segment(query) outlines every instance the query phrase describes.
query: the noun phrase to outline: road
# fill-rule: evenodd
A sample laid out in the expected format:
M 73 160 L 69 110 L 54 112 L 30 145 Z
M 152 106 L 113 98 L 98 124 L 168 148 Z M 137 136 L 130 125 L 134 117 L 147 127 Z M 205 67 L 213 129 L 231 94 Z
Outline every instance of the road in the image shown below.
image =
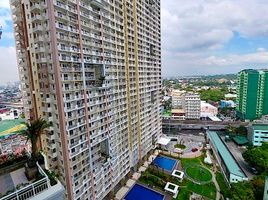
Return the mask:
M 233 141 L 232 141 L 225 143 L 235 159 L 240 167 L 241 167 L 243 171 L 249 179 L 252 179 L 254 175 L 251 171 L 250 167 L 244 160 L 243 155 L 242 157 L 243 150 L 242 148 L 237 146 Z

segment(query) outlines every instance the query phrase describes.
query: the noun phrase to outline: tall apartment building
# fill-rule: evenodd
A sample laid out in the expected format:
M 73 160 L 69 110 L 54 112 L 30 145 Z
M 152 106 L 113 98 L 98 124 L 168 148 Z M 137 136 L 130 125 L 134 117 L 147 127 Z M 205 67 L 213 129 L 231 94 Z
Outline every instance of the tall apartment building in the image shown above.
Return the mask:
M 201 105 L 200 95 L 195 93 L 186 93 L 183 95 L 182 106 L 185 112 L 185 119 L 200 119 L 200 103 Z
M 244 70 L 238 73 L 237 96 L 237 108 L 236 106 L 237 113 L 237 117 L 243 120 L 253 120 L 259 118 L 263 115 L 268 114 L 268 103 L 267 105 L 268 99 L 268 70 L 257 70 L 250 69 Z
M 138 162 L 150 151 L 161 133 L 160 104 L 161 80 L 160 11 L 160 0 L 10 0 L 13 18 L 20 78 L 22 84 L 23 100 L 27 119 L 32 120 L 41 117 L 54 123 L 42 140 L 42 146 L 47 157 L 49 167 L 60 174 L 60 179 L 66 189 L 67 198 L 73 200 L 102 199 L 131 171 L 135 170 Z

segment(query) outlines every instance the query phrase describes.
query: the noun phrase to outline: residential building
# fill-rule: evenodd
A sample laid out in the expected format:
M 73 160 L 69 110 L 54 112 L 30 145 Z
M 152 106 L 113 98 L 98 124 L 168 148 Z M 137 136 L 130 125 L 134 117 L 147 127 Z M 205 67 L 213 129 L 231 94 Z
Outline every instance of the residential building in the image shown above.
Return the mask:
M 232 155 L 229 151 L 220 137 L 217 133 L 218 132 L 211 131 L 207 131 L 208 140 L 209 144 L 213 151 L 213 153 L 216 159 L 225 178 L 229 184 L 238 182 L 248 180 L 248 179 L 245 174 L 241 169 Z
M 33 120 L 41 117 L 54 124 L 42 138 L 42 146 L 47 157 L 49 168 L 57 171 L 60 175 L 60 180 L 66 188 L 67 198 L 73 200 L 102 199 L 129 173 L 136 169 L 139 161 L 151 150 L 161 133 L 160 103 L 161 97 L 161 73 L 160 0 L 149 1 L 133 0 L 33 0 L 10 0 L 13 19 L 20 78 L 21 82 L 26 119 Z
M 261 146 L 263 142 L 268 142 L 268 120 L 267 118 L 268 116 L 263 116 L 261 120 L 257 120 L 253 122 L 253 123 L 248 126 L 248 138 L 250 142 L 253 146 Z
M 188 119 L 200 119 L 200 104 L 201 100 L 200 99 L 200 95 L 196 93 L 185 93 L 183 96 L 182 102 L 182 106 L 185 112 L 185 118 Z
M 172 103 L 172 108 L 175 109 L 181 109 L 182 107 L 182 102 L 183 96 L 185 92 L 186 91 L 177 90 L 173 89 L 171 93 Z
M 237 105 L 236 109 L 238 118 L 244 120 L 254 120 L 261 117 L 263 115 L 268 114 L 268 103 L 267 105 L 268 99 L 268 70 L 257 70 L 249 69 L 247 70 L 243 70 L 238 74 L 237 95 Z
M 202 118 L 212 117 L 217 116 L 218 112 L 218 108 L 204 101 L 201 101 L 201 105 L 200 116 Z

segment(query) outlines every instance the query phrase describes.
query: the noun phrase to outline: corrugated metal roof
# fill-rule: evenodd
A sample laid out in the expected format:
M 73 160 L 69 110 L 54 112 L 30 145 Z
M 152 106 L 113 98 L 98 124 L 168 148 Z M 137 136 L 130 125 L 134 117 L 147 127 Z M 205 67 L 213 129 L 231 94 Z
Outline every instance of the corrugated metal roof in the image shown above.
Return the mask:
M 229 151 L 216 132 L 212 131 L 208 131 L 208 136 L 213 144 L 216 149 L 217 147 L 218 152 L 221 156 L 225 164 L 229 171 L 229 172 L 233 174 L 241 177 L 246 178 L 245 174 L 243 172 L 238 165 Z
M 268 125 L 266 124 L 253 124 L 252 127 L 254 130 L 264 130 L 268 131 Z

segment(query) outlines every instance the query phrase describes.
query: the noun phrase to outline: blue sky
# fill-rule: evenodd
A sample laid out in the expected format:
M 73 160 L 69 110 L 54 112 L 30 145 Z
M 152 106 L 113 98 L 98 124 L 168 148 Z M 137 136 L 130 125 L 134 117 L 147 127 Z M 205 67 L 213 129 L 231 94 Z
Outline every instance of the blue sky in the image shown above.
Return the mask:
M 197 75 L 210 74 L 235 73 L 244 68 L 263 68 L 267 67 L 268 59 L 268 17 L 267 13 L 268 7 L 268 0 L 262 0 L 183 0 L 161 0 L 162 30 L 162 70 L 164 76 L 183 75 Z M 18 80 L 18 76 L 17 69 L 11 18 L 9 8 L 9 0 L 0 0 L 0 25 L 3 26 L 3 33 L 0 42 L 0 71 L 5 73 L 0 73 L 0 84 L 10 81 Z

